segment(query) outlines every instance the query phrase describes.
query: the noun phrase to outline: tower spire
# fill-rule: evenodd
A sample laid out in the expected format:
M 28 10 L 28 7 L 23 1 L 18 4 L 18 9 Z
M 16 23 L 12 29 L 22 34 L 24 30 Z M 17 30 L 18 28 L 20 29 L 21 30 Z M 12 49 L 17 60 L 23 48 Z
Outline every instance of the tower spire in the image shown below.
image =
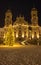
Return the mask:
M 32 8 L 31 13 L 31 21 L 33 25 L 38 25 L 38 12 L 36 8 Z
M 7 26 L 11 24 L 12 24 L 12 14 L 11 10 L 8 9 L 5 14 L 5 26 Z

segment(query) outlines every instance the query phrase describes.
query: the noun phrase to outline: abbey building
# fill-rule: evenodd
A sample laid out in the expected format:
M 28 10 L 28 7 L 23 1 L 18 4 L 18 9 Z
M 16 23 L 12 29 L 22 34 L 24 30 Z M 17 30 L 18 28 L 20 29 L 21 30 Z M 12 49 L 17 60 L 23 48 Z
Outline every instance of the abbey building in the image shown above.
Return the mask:
M 15 38 L 15 41 L 20 42 L 25 40 L 29 40 L 27 39 L 31 40 L 35 38 L 39 39 L 41 36 L 41 26 L 38 25 L 39 20 L 38 19 L 38 12 L 36 8 L 32 8 L 31 13 L 31 24 L 29 24 L 27 23 L 29 22 L 24 20 L 24 15 L 23 17 L 21 16 L 17 17 L 15 23 L 14 21 L 13 25 L 12 25 L 13 19 L 12 21 L 12 16 L 13 16 L 11 11 L 9 10 L 6 11 L 5 16 L 5 26 L 2 28 L 0 28 L 0 39 L 3 39 L 5 36 L 4 37 L 5 33 L 7 33 L 8 29 L 8 27 L 12 26 L 11 27 L 12 27 L 14 31 L 13 30 L 14 34 L 13 34 Z

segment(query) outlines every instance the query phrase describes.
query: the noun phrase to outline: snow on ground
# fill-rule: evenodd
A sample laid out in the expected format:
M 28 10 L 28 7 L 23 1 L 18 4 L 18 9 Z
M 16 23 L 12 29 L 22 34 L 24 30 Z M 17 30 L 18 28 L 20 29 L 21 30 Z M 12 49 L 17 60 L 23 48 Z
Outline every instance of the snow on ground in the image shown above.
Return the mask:
M 25 46 L 23 47 L 9 47 L 11 48 L 5 47 L 6 48 L 2 47 L 4 48 L 0 47 L 0 65 L 41 65 L 41 46 Z

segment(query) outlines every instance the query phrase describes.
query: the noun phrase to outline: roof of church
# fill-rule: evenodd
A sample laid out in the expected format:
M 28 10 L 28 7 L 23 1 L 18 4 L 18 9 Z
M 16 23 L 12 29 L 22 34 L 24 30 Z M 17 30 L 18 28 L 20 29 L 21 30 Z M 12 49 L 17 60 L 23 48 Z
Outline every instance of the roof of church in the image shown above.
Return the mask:
M 29 23 L 23 19 L 25 18 L 23 17 L 19 16 L 21 17 L 17 17 L 15 23 L 14 21 L 14 25 L 19 24 L 23 24 L 27 25 Z

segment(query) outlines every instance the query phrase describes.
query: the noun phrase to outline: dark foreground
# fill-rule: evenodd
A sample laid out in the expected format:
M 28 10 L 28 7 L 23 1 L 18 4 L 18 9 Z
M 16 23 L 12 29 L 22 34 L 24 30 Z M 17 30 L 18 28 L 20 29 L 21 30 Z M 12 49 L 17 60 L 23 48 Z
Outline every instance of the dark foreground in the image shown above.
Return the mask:
M 2 48 L 1 46 L 0 51 L 0 65 L 41 65 L 41 46 L 24 46 L 26 47 L 22 47 L 14 48 L 16 47 L 12 48 Z

